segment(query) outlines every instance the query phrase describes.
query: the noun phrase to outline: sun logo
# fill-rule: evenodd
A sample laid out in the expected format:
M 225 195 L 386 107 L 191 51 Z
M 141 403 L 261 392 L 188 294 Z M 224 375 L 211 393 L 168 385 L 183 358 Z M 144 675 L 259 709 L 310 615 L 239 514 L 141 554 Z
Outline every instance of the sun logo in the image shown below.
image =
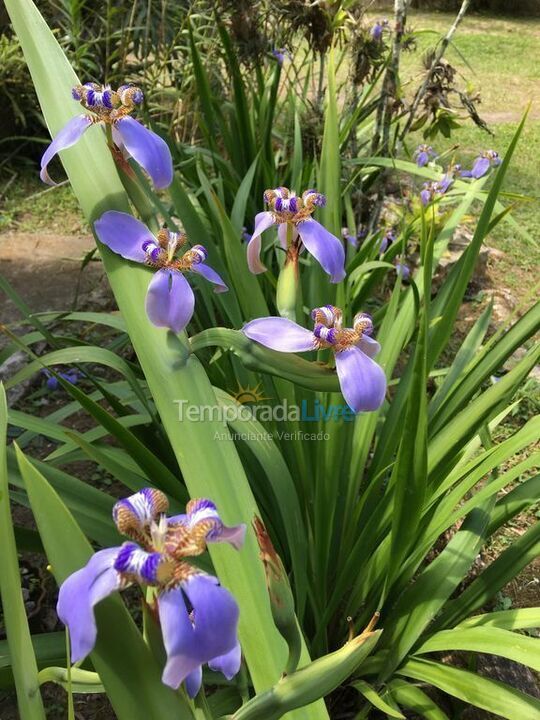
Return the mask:
M 263 395 L 260 382 L 255 388 L 245 387 L 245 388 L 238 382 L 238 389 L 234 392 L 232 394 L 236 401 L 241 404 L 247 404 L 256 403 L 261 401 L 271 399 Z

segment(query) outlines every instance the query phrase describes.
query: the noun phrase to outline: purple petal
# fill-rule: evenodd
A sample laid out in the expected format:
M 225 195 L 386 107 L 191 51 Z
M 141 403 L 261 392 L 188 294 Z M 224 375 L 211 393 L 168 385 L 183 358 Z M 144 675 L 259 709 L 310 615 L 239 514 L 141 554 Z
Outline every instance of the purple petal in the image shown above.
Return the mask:
M 430 202 L 431 198 L 431 194 L 429 190 L 425 189 L 420 192 L 420 196 L 422 204 L 426 205 Z
M 256 319 L 248 323 L 242 328 L 242 332 L 249 338 L 271 349 L 283 352 L 302 352 L 314 349 L 314 337 L 313 333 L 287 318 L 269 317 Z
M 146 300 L 146 312 L 151 322 L 158 327 L 166 327 L 175 332 L 180 332 L 185 328 L 193 315 L 195 300 L 192 289 L 182 273 L 161 268 L 154 276 L 149 285 Z
M 217 272 L 207 265 L 203 263 L 193 264 L 191 268 L 191 271 L 198 273 L 208 281 L 216 285 L 214 292 L 216 293 L 220 293 L 228 291 L 228 287 L 221 278 Z
M 427 164 L 429 160 L 429 156 L 427 152 L 426 151 L 422 151 L 418 154 L 416 162 L 418 167 L 422 167 L 426 165 Z
M 473 178 L 478 179 L 485 175 L 488 171 L 490 167 L 490 162 L 488 158 L 482 157 L 478 157 L 474 163 L 473 167 L 471 171 L 471 175 Z
M 380 344 L 372 338 L 365 334 L 364 333 L 356 345 L 370 358 L 374 358 L 380 351 Z
M 347 403 L 355 413 L 362 411 L 374 411 L 380 407 L 384 399 L 386 388 L 386 378 L 382 368 L 357 347 L 352 347 L 336 353 L 336 368 L 342 393 Z
M 247 246 L 247 260 L 250 271 L 255 274 L 259 274 L 268 270 L 262 263 L 260 259 L 261 245 L 261 234 L 270 227 L 275 224 L 272 213 L 265 211 L 256 215 L 255 220 L 255 226 L 253 234 Z
M 117 211 L 106 211 L 94 224 L 94 228 L 100 241 L 106 245 L 114 252 L 129 260 L 141 263 L 146 261 L 147 254 L 142 248 L 144 242 L 150 240 L 157 242 L 155 238 L 144 224 L 129 214 Z
M 69 628 L 71 645 L 71 659 L 73 663 L 77 662 L 85 658 L 92 650 L 96 642 L 97 630 L 94 614 L 94 607 L 98 602 L 120 588 L 120 577 L 114 567 L 114 562 L 121 548 L 117 547 L 102 550 L 94 554 L 85 566 L 68 577 L 61 585 L 57 606 L 57 613 L 60 619 Z
M 227 680 L 231 680 L 239 671 L 241 664 L 241 648 L 238 642 L 235 647 L 229 652 L 221 656 L 215 658 L 208 663 L 211 670 L 222 673 L 225 676 Z
M 163 682 L 171 687 L 176 688 L 201 665 L 232 651 L 238 643 L 237 630 L 239 611 L 233 596 L 224 588 L 220 586 L 217 578 L 202 573 L 190 577 L 182 584 L 182 588 L 176 588 L 162 593 L 158 600 L 163 639 L 167 655 L 167 661 L 162 678 Z M 193 609 L 193 625 L 190 619 L 184 602 L 183 593 L 185 593 Z
M 309 219 L 302 222 L 298 225 L 298 231 L 303 243 L 308 251 L 313 255 L 323 268 L 331 277 L 331 282 L 336 283 L 344 279 L 346 274 L 344 266 L 345 260 L 345 254 L 342 242 L 328 231 L 323 226 L 313 219 Z
M 51 160 L 58 152 L 68 148 L 75 144 L 92 123 L 91 119 L 86 115 L 81 115 L 71 118 L 55 137 L 43 155 L 41 161 L 41 166 L 40 177 L 42 181 L 50 185 L 57 185 L 49 176 L 47 171 L 47 167 Z
M 159 189 L 168 187 L 171 183 L 173 178 L 173 166 L 171 154 L 167 143 L 160 137 L 132 117 L 127 116 L 115 122 L 115 127 L 122 140 L 124 147 L 135 160 L 148 174 L 152 180 L 154 186 Z
M 199 692 L 202 684 L 202 666 L 199 664 L 198 668 L 193 671 L 186 677 L 185 682 L 186 688 L 188 695 L 191 699 L 195 698 Z

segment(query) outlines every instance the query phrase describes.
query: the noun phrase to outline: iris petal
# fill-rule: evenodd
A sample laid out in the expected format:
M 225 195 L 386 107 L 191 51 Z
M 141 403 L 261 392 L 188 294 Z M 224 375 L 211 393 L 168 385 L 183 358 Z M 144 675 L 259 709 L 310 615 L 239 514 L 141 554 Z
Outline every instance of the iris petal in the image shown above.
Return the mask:
M 311 218 L 298 224 L 298 231 L 302 241 L 309 253 L 311 253 L 324 269 L 331 276 L 331 282 L 336 283 L 344 279 L 346 274 L 344 266 L 345 260 L 345 253 L 342 242 L 319 223 Z
M 357 343 L 357 347 L 359 347 L 369 358 L 373 358 L 379 353 L 380 349 L 380 344 L 372 338 L 364 334 Z
M 208 663 L 211 670 L 222 673 L 225 676 L 227 680 L 231 680 L 239 671 L 241 663 L 241 648 L 238 642 L 230 652 L 215 658 Z
M 188 675 L 185 680 L 186 689 L 189 697 L 192 699 L 196 697 L 200 690 L 202 683 L 202 666 L 200 665 Z
M 259 318 L 247 323 L 241 331 L 249 338 L 271 349 L 283 352 L 302 352 L 314 349 L 314 337 L 313 333 L 287 318 L 269 317 L 265 318 Z
M 490 167 L 490 162 L 488 158 L 482 157 L 478 157 L 474 163 L 471 172 L 471 176 L 476 179 L 483 177 L 488 171 Z
M 255 274 L 259 274 L 266 271 L 266 268 L 260 259 L 261 245 L 261 234 L 270 227 L 275 224 L 272 213 L 265 211 L 256 215 L 255 220 L 255 226 L 253 234 L 247 246 L 247 260 L 250 271 Z
M 216 293 L 220 293 L 228 291 L 228 286 L 224 282 L 217 272 L 207 265 L 203 263 L 193 264 L 191 268 L 192 271 L 198 273 L 208 281 L 216 285 L 214 292 Z
M 219 585 L 217 578 L 208 575 L 198 574 L 192 576 L 182 584 L 182 589 L 176 588 L 162 593 L 158 600 L 163 639 L 167 655 L 167 661 L 162 678 L 163 682 L 171 687 L 176 688 L 201 665 L 232 651 L 237 645 L 238 606 L 230 593 Z M 184 601 L 183 593 L 186 594 L 193 609 L 193 624 L 190 619 Z
M 52 159 L 58 152 L 68 148 L 75 144 L 92 123 L 91 119 L 86 115 L 81 115 L 71 118 L 55 137 L 43 155 L 41 161 L 41 166 L 40 177 L 42 181 L 50 185 L 57 185 L 50 177 L 47 170 L 48 165 Z
M 77 662 L 85 658 L 92 650 L 95 644 L 97 635 L 97 629 L 94 613 L 94 605 L 120 588 L 120 576 L 114 568 L 114 563 L 121 548 L 117 547 L 102 550 L 92 556 L 86 566 L 69 576 L 61 585 L 57 606 L 57 613 L 60 619 L 69 628 L 71 645 L 71 659 L 73 663 Z
M 166 327 L 175 332 L 179 332 L 183 330 L 191 319 L 194 311 L 195 298 L 192 289 L 182 273 L 161 268 L 154 276 L 149 285 L 146 300 L 146 311 L 151 322 L 158 327 Z
M 336 368 L 342 393 L 346 401 L 353 411 L 357 413 L 361 411 L 373 411 L 379 408 L 384 400 L 386 389 L 386 379 L 385 374 L 381 367 L 357 347 L 351 347 L 336 353 Z
M 144 224 L 129 214 L 117 211 L 107 211 L 93 224 L 99 240 L 106 245 L 114 252 L 129 260 L 144 263 L 147 257 L 146 253 L 142 248 L 144 241 L 149 240 L 157 242 L 153 235 Z
M 171 154 L 167 143 L 160 137 L 132 117 L 127 116 L 116 121 L 115 128 L 126 150 L 134 159 L 149 175 L 155 187 L 159 189 L 168 187 L 171 183 L 173 178 L 173 166 Z

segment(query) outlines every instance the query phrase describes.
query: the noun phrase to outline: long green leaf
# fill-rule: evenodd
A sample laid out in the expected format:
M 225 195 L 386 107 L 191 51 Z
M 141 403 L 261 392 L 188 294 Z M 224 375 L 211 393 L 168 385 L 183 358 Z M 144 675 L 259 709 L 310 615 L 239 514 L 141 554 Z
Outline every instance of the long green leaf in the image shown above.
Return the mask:
M 45 720 L 45 713 L 39 689 L 38 671 L 27 620 L 25 607 L 20 584 L 20 577 L 16 545 L 11 516 L 6 453 L 7 405 L 4 387 L 0 382 L 0 548 L 0 591 L 4 620 L 10 651 L 12 670 L 16 687 L 19 713 L 22 720 Z

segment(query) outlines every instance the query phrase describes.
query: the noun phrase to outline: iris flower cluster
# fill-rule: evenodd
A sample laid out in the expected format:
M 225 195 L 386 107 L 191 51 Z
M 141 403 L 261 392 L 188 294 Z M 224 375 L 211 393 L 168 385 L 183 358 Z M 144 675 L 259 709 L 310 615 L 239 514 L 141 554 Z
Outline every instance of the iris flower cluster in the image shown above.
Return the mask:
M 72 118 L 60 131 L 49 146 L 42 157 L 40 178 L 46 183 L 54 185 L 48 173 L 48 165 L 57 153 L 74 145 L 90 127 L 97 124 L 110 127 L 114 144 L 119 152 L 131 157 L 147 172 L 156 188 L 165 188 L 172 182 L 173 174 L 172 157 L 165 141 L 132 117 L 131 113 L 143 102 L 143 92 L 136 86 L 124 85 L 113 91 L 107 84 L 102 86 L 91 82 L 73 87 L 72 94 L 73 99 L 79 101 L 86 112 Z
M 373 332 L 373 321 L 367 313 L 359 313 L 355 316 L 352 328 L 343 327 L 343 315 L 340 309 L 331 305 L 327 305 L 313 310 L 311 314 L 314 324 L 313 330 L 309 330 L 286 318 L 276 317 L 259 318 L 247 323 L 243 328 L 243 333 L 249 338 L 273 350 L 292 353 L 326 349 L 331 349 L 335 354 L 336 369 L 342 393 L 346 401 L 354 412 L 378 410 L 384 400 L 386 389 L 386 377 L 384 371 L 373 359 L 380 350 L 380 345 L 371 336 Z
M 157 489 L 146 488 L 116 503 L 113 509 L 113 518 L 120 533 L 131 539 L 120 546 L 100 550 L 93 555 L 85 566 L 68 577 L 61 586 L 57 607 L 58 616 L 69 629 L 71 644 L 71 659 L 73 663 L 83 660 L 95 646 L 97 635 L 94 606 L 108 596 L 135 584 L 153 591 L 153 603 L 159 617 L 167 658 L 162 677 L 162 682 L 176 689 L 184 681 L 189 695 L 193 698 L 201 688 L 203 663 L 231 679 L 238 672 L 241 661 L 241 651 L 237 636 L 239 609 L 233 596 L 220 585 L 216 577 L 207 574 L 187 562 L 188 558 L 201 555 L 210 543 L 227 542 L 238 550 L 243 544 L 246 530 L 245 525 L 226 527 L 221 520 L 215 505 L 208 499 L 190 500 L 183 515 L 166 517 L 169 504 L 165 495 Z

